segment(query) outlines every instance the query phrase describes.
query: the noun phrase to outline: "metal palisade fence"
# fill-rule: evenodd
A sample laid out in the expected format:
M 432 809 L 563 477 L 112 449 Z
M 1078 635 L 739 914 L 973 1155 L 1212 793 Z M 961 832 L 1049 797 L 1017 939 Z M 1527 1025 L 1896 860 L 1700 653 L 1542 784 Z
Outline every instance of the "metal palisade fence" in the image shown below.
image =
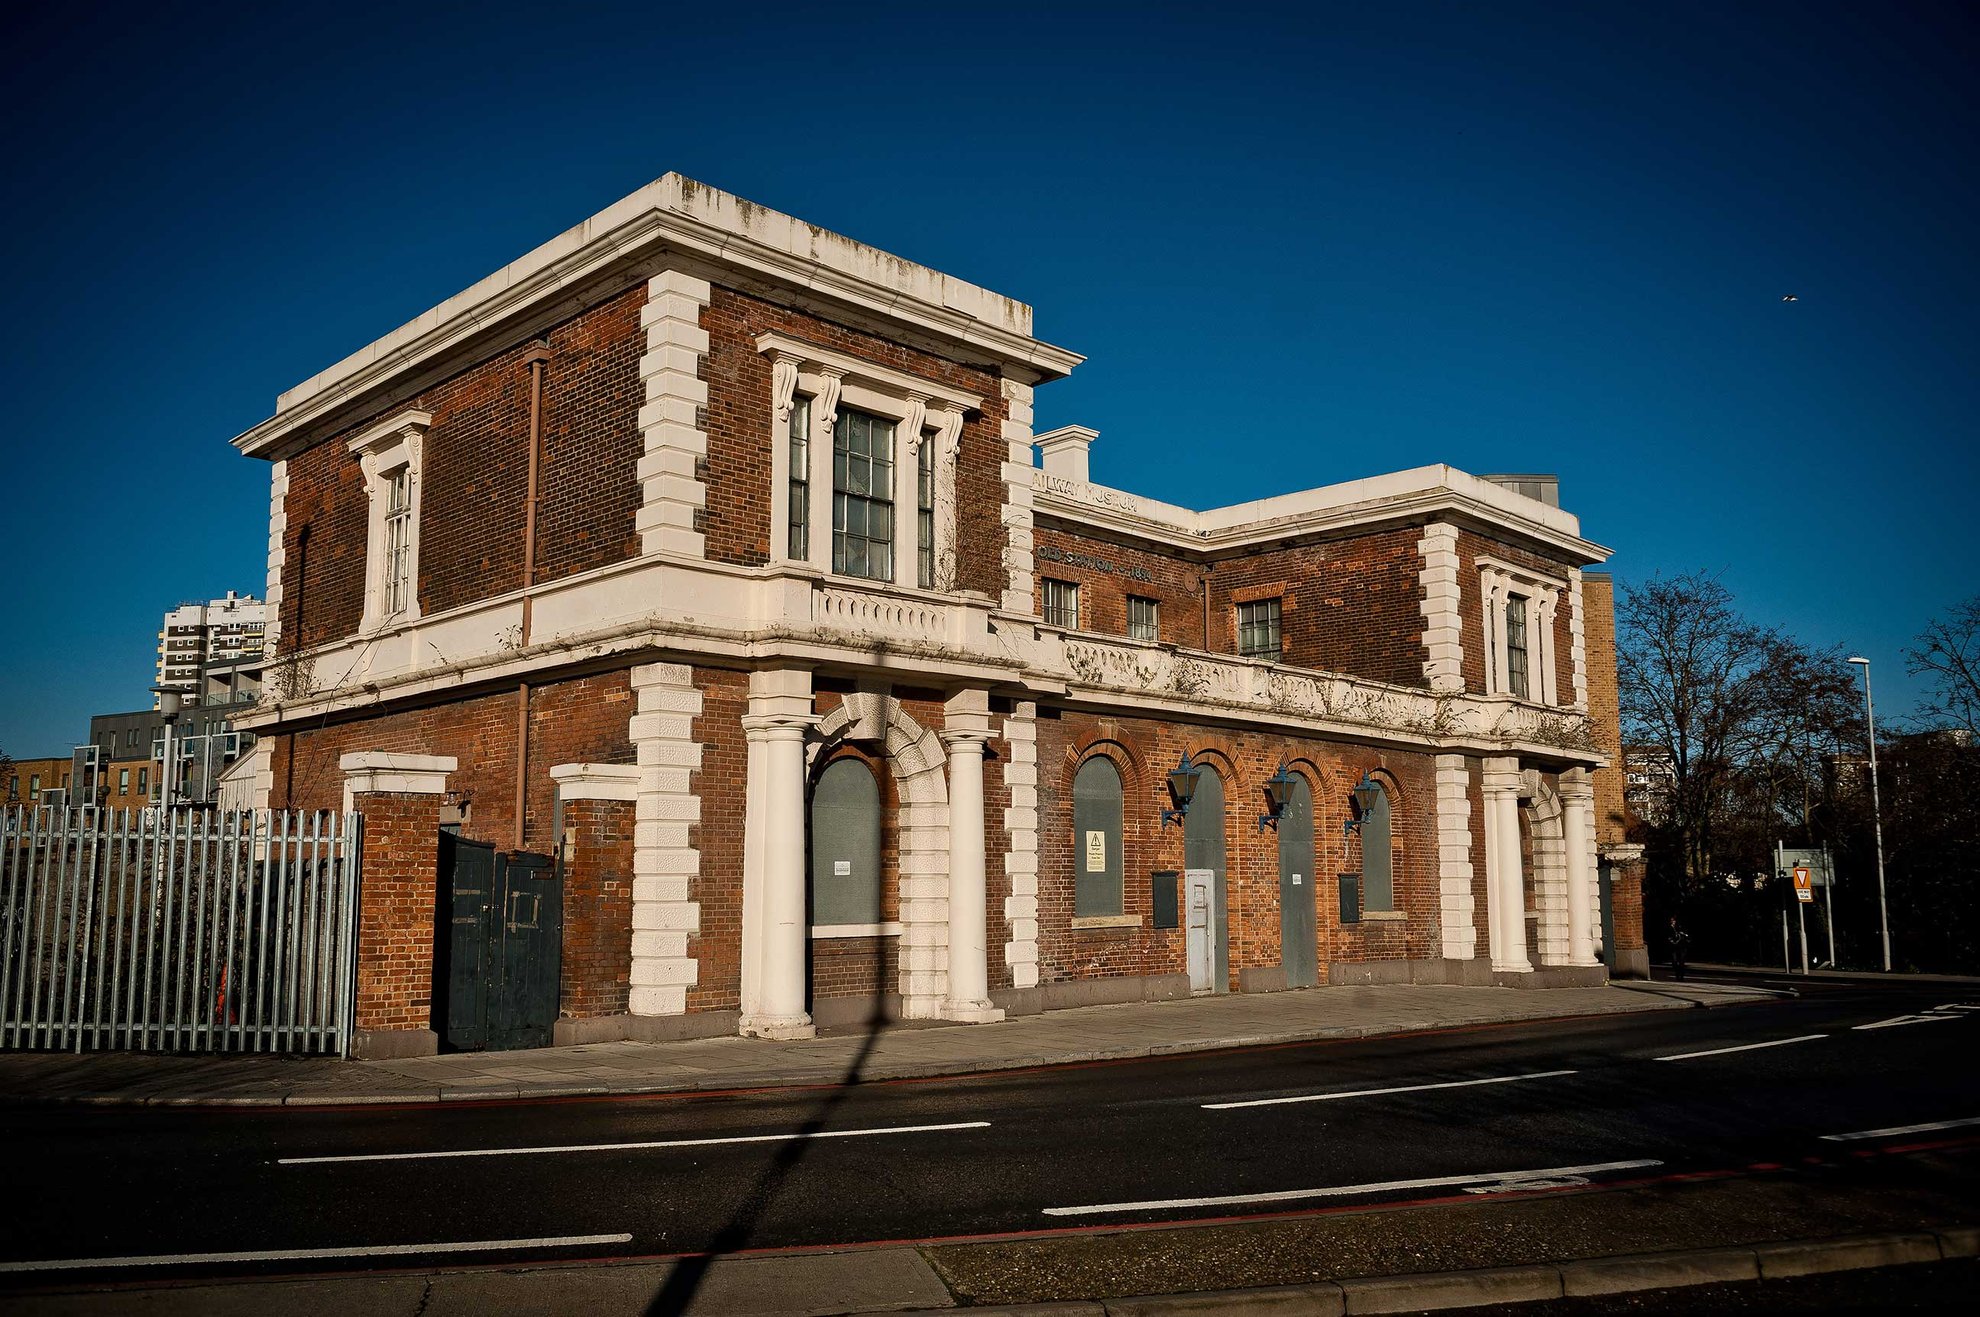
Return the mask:
M 358 815 L 307 811 L 120 810 L 16 807 L 0 814 L 0 1048 L 348 1054 L 354 999 L 360 825 Z

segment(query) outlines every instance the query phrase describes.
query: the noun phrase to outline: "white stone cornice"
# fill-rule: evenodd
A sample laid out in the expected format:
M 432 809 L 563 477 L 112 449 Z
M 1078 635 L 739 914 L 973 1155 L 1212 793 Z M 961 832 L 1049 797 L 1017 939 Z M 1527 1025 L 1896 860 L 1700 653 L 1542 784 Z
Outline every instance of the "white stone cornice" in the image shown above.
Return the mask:
M 355 454 L 370 454 L 380 452 L 399 442 L 416 443 L 432 425 L 433 415 L 429 412 L 417 409 L 408 409 L 370 427 L 348 442 L 348 450 Z
M 571 763 L 552 766 L 548 773 L 563 801 L 635 801 L 638 795 L 642 771 L 638 765 Z
M 778 333 L 764 333 L 757 336 L 755 346 L 760 354 L 795 358 L 806 369 L 820 373 L 829 372 L 849 381 L 871 385 L 885 392 L 940 402 L 947 408 L 982 410 L 982 396 L 951 388 L 920 376 L 871 363 L 862 358 Z
M 338 762 L 344 778 L 343 808 L 348 813 L 354 809 L 354 796 L 361 794 L 403 794 L 440 795 L 446 792 L 448 775 L 458 768 L 458 760 L 452 756 L 435 756 L 376 751 L 343 753 Z
M 1561 581 L 1569 564 L 1593 564 L 1607 559 L 1610 550 L 1578 536 L 1578 520 L 1447 466 L 1432 466 L 1199 512 L 1110 487 L 1075 481 L 1032 466 L 1027 470 L 1038 515 L 1077 527 L 1101 529 L 1163 548 L 1199 554 L 1225 554 L 1305 536 L 1328 537 L 1383 527 L 1441 520 L 1501 535 L 1509 534 L 1563 559 Z
M 574 313 L 611 289 L 686 259 L 704 275 L 720 273 L 741 285 L 782 291 L 859 327 L 920 341 L 960 359 L 1038 380 L 1063 377 L 1084 358 L 1031 337 L 1029 306 L 671 173 L 280 396 L 276 414 L 233 440 L 242 453 L 267 457 L 310 442 L 368 404 L 444 374 Z

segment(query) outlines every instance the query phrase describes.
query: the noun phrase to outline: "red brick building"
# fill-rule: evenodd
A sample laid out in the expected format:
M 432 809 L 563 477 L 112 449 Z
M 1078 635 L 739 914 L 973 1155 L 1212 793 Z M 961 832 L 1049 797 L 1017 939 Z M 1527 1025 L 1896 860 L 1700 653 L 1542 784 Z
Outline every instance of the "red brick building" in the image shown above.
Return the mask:
M 389 878 L 367 856 L 358 1024 L 373 1054 L 433 1045 L 434 829 L 562 858 L 561 1040 L 740 1032 L 786 1038 L 870 1010 L 977 1021 L 1073 1003 L 1381 979 L 1504 984 L 1584 982 L 1603 974 L 1584 568 L 1606 556 L 1558 506 L 1441 466 L 1202 512 L 1161 504 L 1087 480 L 1088 429 L 1033 434 L 1033 394 L 1082 360 L 1033 336 L 1028 306 L 670 174 L 290 392 L 236 446 L 272 464 L 268 597 L 274 659 L 254 715 L 256 803 L 321 809 L 360 795 L 394 836 Z

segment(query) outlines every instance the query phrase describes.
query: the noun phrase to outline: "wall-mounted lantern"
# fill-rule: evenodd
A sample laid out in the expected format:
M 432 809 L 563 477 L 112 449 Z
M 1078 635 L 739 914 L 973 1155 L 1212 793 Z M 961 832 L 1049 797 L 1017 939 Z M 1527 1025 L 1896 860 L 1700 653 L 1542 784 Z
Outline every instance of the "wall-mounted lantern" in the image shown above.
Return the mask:
M 1378 804 L 1382 795 L 1382 788 L 1370 773 L 1365 773 L 1363 778 L 1351 791 L 1357 811 L 1356 815 L 1345 821 L 1343 831 L 1344 837 L 1360 829 L 1361 825 Z
M 1273 776 L 1266 780 L 1263 787 L 1267 800 L 1267 811 L 1258 816 L 1258 829 L 1261 834 L 1269 827 L 1274 831 L 1278 829 L 1280 817 L 1290 798 L 1295 779 L 1282 760 Z
M 1202 770 L 1192 762 L 1189 753 L 1185 748 L 1177 767 L 1167 773 L 1168 788 L 1175 808 L 1161 810 L 1160 824 L 1165 827 L 1172 823 L 1178 826 L 1183 825 Z

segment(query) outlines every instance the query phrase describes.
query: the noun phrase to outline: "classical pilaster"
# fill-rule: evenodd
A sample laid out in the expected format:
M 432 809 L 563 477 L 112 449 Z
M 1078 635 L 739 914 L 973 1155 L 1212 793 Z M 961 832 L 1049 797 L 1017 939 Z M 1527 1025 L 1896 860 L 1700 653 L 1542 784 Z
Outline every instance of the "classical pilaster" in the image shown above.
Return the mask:
M 643 494 L 635 522 L 645 552 L 669 552 L 694 557 L 704 556 L 705 541 L 697 520 L 705 505 L 706 490 L 698 465 L 707 457 L 707 438 L 702 419 L 708 399 L 708 385 L 700 376 L 700 366 L 709 349 L 709 338 L 699 319 L 712 293 L 707 281 L 676 271 L 666 271 L 651 278 L 641 321 L 647 333 L 647 345 L 639 366 L 646 399 L 638 415 L 645 450 L 635 469 Z
M 1564 965 L 1571 960 L 1569 929 L 1570 918 L 1567 861 L 1568 846 L 1564 805 L 1557 791 L 1551 798 L 1542 793 L 1539 774 L 1532 769 L 1524 772 L 1522 794 L 1535 800 L 1531 841 L 1531 884 L 1538 917 L 1535 930 L 1534 961 L 1541 965 Z
M 1473 890 L 1472 831 L 1468 762 L 1463 755 L 1438 755 L 1435 761 L 1435 769 L 1442 953 L 1446 959 L 1473 959 L 1478 951 Z
M 1028 701 L 1016 704 L 1011 715 L 1002 723 L 1003 737 L 1009 749 L 1003 776 L 1011 798 L 1003 819 L 1008 846 L 1004 862 L 1010 893 L 1005 902 L 1005 915 L 1011 937 L 1003 950 L 1014 988 L 1031 988 L 1038 984 L 1038 777 L 1036 704 Z
M 1492 969 L 1499 972 L 1527 972 L 1532 969 L 1525 950 L 1525 905 L 1518 817 L 1521 776 L 1517 758 L 1494 757 L 1484 760 L 1483 788 L 1486 816 L 1487 885 L 1490 926 L 1490 953 Z
M 1583 596 L 1583 574 L 1580 568 L 1570 568 L 1569 575 L 1570 637 L 1574 708 L 1586 713 L 1589 703 L 1588 669 Z
M 806 1008 L 809 922 L 807 908 L 806 841 L 807 832 L 805 735 L 815 724 L 810 673 L 800 668 L 751 673 L 749 711 L 741 720 L 750 745 L 745 832 L 745 903 L 740 1031 L 743 1035 L 786 1040 L 812 1037 L 815 1030 Z M 754 901 L 748 888 L 754 867 Z
M 1533 607 L 1536 617 L 1528 649 L 1538 663 L 1537 672 L 1530 674 L 1530 685 L 1534 695 L 1542 702 L 1550 706 L 1559 705 L 1557 650 L 1555 642 L 1555 623 L 1558 606 L 1558 592 L 1554 590 L 1536 591 Z
M 269 532 L 267 546 L 265 601 L 264 652 L 271 663 L 277 658 L 284 595 L 283 580 L 286 551 L 286 503 L 288 480 L 286 459 L 272 463 L 269 508 Z M 265 807 L 265 800 L 257 807 Z
M 689 939 L 699 932 L 699 905 L 691 890 L 699 875 L 700 853 L 691 846 L 690 831 L 700 819 L 700 801 L 691 779 L 701 765 L 702 748 L 692 726 L 703 705 L 688 664 L 647 664 L 632 668 L 631 685 L 637 704 L 628 726 L 639 772 L 635 798 L 634 863 L 629 1011 L 632 1015 L 660 1016 L 685 1014 L 687 989 L 698 981 L 698 961 L 689 954 Z
M 1417 548 L 1424 564 L 1419 574 L 1422 597 L 1419 607 L 1424 620 L 1423 642 L 1425 654 L 1423 670 L 1432 692 L 1454 693 L 1464 691 L 1460 606 L 1461 596 L 1457 529 L 1449 524 L 1433 523 L 1426 526 Z
M 1006 403 L 1007 418 L 1002 425 L 1002 434 L 1008 449 L 1002 472 L 1004 488 L 1002 520 L 1007 543 L 1003 553 L 1007 578 L 1001 606 L 1009 611 L 1030 614 L 1034 609 L 1033 431 L 1033 387 L 1006 378 L 1001 381 L 1001 391 Z
M 1568 964 L 1584 967 L 1598 965 L 1592 921 L 1598 896 L 1594 881 L 1594 819 L 1592 778 L 1588 770 L 1576 769 L 1562 773 L 1560 787 L 1563 810 L 1563 838 L 1565 842 Z
M 1506 600 L 1510 592 L 1507 580 L 1497 572 L 1487 571 L 1483 576 L 1484 631 L 1486 639 L 1488 668 L 1486 686 L 1487 693 L 1507 694 L 1509 660 L 1505 622 Z
M 943 1014 L 948 1018 L 970 1022 L 990 1022 L 1004 1018 L 1002 1010 L 992 1005 L 988 997 L 984 749 L 992 734 L 986 691 L 973 690 L 961 692 L 947 702 L 941 740 L 947 752 L 949 813 L 948 997 Z

